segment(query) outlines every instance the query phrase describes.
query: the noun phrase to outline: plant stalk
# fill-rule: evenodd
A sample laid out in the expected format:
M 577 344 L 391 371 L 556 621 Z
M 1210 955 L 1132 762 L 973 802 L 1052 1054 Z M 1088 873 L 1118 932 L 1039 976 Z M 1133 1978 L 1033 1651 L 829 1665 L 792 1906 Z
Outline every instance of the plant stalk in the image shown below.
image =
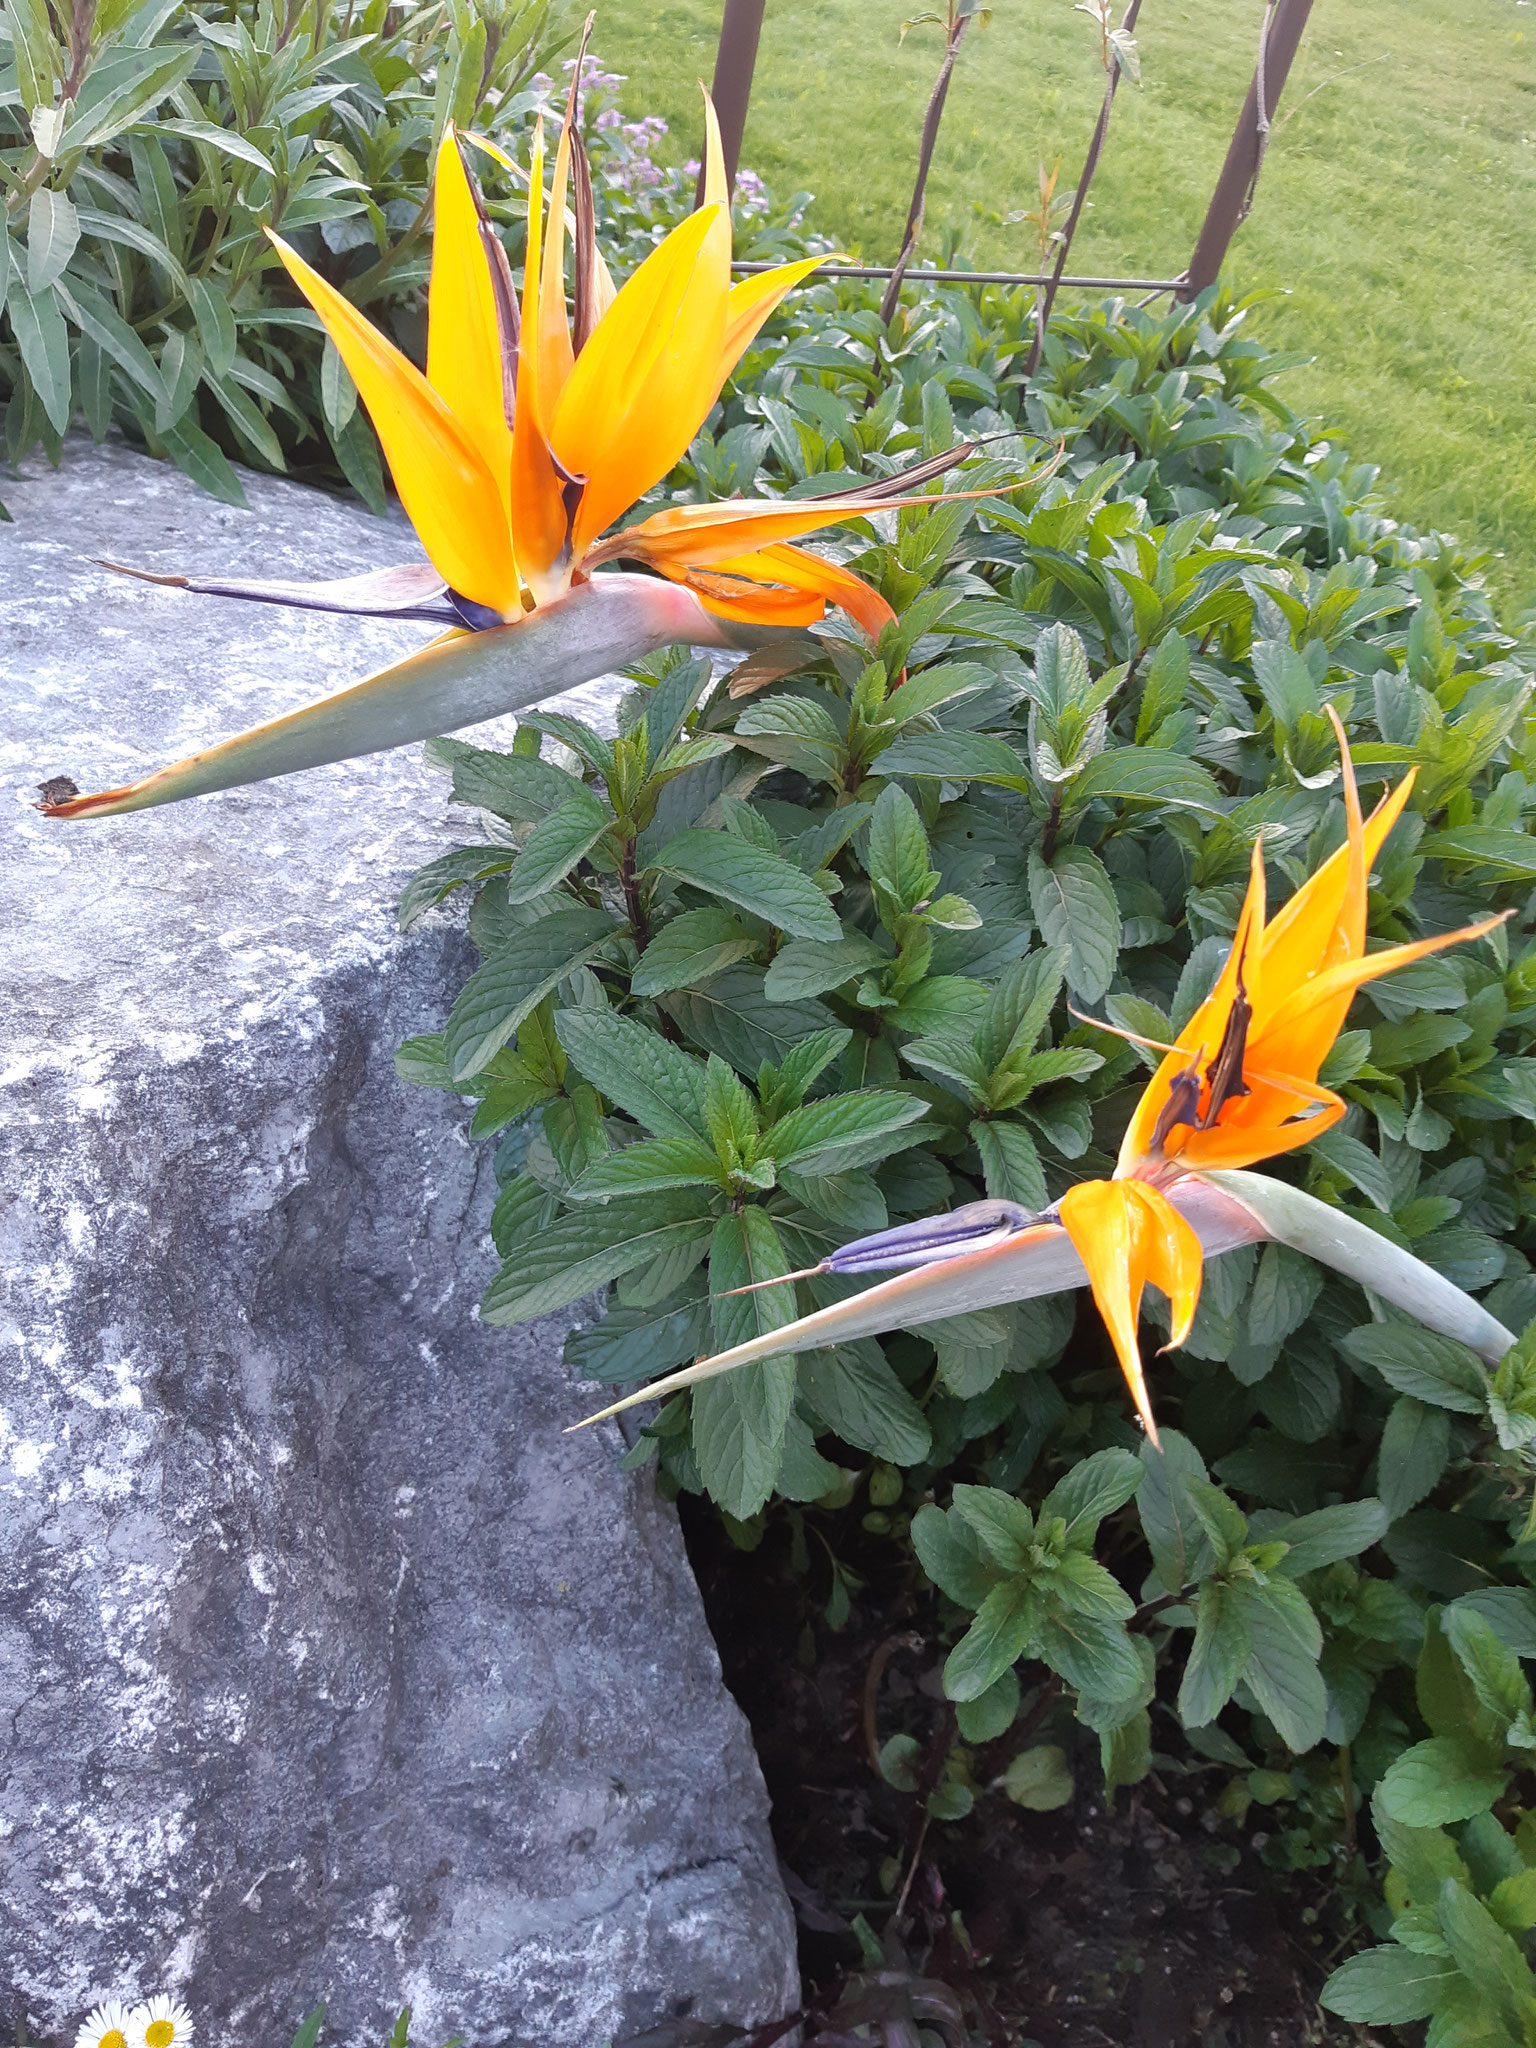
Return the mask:
M 894 317 L 906 271 L 915 254 L 924 218 L 926 185 L 953 70 L 967 30 L 973 17 L 967 13 L 955 20 L 949 31 L 944 58 L 930 98 L 921 134 L 917 173 L 901 252 L 881 302 L 880 316 L 887 327 Z

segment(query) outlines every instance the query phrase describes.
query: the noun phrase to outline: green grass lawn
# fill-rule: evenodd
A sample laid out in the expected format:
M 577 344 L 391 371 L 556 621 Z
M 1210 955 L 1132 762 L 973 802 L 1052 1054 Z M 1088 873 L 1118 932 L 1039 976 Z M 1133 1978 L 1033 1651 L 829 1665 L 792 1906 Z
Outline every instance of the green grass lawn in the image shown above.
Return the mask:
M 1235 282 L 1286 292 L 1253 315 L 1265 339 L 1316 358 L 1287 381 L 1291 402 L 1333 423 L 1358 456 L 1380 464 L 1394 511 L 1417 526 L 1439 525 L 1504 555 L 1496 581 L 1511 600 L 1536 589 L 1536 8 L 1526 0 L 1318 0 L 1287 91 L 1254 214 L 1236 238 L 1227 268 Z M 782 196 L 802 186 L 816 193 L 815 221 L 868 262 L 893 262 L 910 194 L 918 132 L 942 45 L 938 28 L 917 28 L 898 46 L 904 0 L 769 0 L 743 157 Z M 1148 0 L 1141 18 L 1144 88 L 1121 87 L 1108 149 L 1073 254 L 1073 268 L 1093 275 L 1175 276 L 1187 260 L 1254 65 L 1260 0 Z M 1062 185 L 1075 180 L 1103 88 L 1094 28 L 1064 0 L 1000 0 L 987 31 L 972 32 L 955 77 L 930 185 L 924 252 L 935 256 L 945 228 L 960 232 L 967 255 L 992 267 L 1035 269 L 1027 226 L 1003 226 L 1007 211 L 1032 204 L 1038 160 L 1063 155 Z M 594 43 L 604 62 L 627 75 L 626 112 L 665 114 L 675 159 L 698 153 L 697 79 L 711 77 L 721 0 L 604 0 Z

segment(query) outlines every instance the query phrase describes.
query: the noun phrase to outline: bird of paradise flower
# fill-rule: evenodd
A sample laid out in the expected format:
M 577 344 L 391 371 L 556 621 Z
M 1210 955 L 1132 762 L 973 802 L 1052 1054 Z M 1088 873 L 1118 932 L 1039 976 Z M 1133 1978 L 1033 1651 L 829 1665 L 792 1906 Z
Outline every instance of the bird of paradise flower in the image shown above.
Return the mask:
M 1356 1220 L 1285 1183 L 1242 1170 L 1311 1142 L 1345 1115 L 1347 1104 L 1317 1079 L 1358 988 L 1437 951 L 1484 936 L 1510 913 L 1501 913 L 1461 929 L 1368 953 L 1366 939 L 1369 871 L 1412 791 L 1412 772 L 1363 820 L 1345 732 L 1332 712 L 1341 751 L 1347 838 L 1270 921 L 1261 841 L 1254 845 L 1248 888 L 1228 958 L 1209 995 L 1165 1054 L 1130 1119 L 1112 1179 L 1079 1183 L 1038 1216 L 1014 1204 L 990 1200 L 857 1240 L 812 1269 L 756 1285 L 904 1268 L 900 1276 L 668 1376 L 587 1419 L 594 1422 L 633 1404 L 775 1355 L 849 1342 L 980 1308 L 1090 1285 L 1143 1425 L 1154 1445 L 1159 1438 L 1137 1339 L 1139 1310 L 1148 1283 L 1168 1296 L 1172 1347 L 1188 1337 L 1198 1303 L 1205 1256 L 1269 1238 L 1305 1251 L 1496 1362 L 1515 1340 L 1482 1306 L 1428 1266 Z
M 337 349 L 375 426 L 399 494 L 428 560 L 316 584 L 124 572 L 192 592 L 338 613 L 427 621 L 448 629 L 422 651 L 350 688 L 115 790 L 41 803 L 45 815 L 66 820 L 134 811 L 423 739 L 533 704 L 669 644 L 755 646 L 766 629 L 805 627 L 837 604 L 875 637 L 894 615 L 880 594 L 850 571 L 792 544 L 815 530 L 930 499 L 909 495 L 966 458 L 969 444 L 854 492 L 793 501 L 731 500 L 668 507 L 616 533 L 608 530 L 680 460 L 766 319 L 823 258 L 804 258 L 732 285 L 730 204 L 718 125 L 706 94 L 706 166 L 702 202 L 616 290 L 597 243 L 592 181 L 578 126 L 574 79 L 545 202 L 543 121 L 536 127 L 528 175 L 527 249 L 521 295 L 465 158 L 467 144 L 508 163 L 495 144 L 447 130 L 437 159 L 425 374 L 276 233 L 268 237 Z M 595 574 L 622 559 L 652 573 Z M 572 234 L 570 298 L 566 286 L 568 216 Z

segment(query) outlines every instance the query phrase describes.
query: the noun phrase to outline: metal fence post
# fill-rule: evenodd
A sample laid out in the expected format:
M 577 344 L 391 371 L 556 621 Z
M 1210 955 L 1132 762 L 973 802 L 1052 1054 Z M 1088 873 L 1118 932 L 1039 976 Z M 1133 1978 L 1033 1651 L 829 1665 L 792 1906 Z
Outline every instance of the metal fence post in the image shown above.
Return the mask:
M 725 0 L 712 88 L 712 96 L 720 126 L 728 187 L 734 189 L 766 0 Z M 701 169 L 698 200 L 702 202 L 703 174 Z
M 1310 11 L 1313 0 L 1269 0 L 1261 40 L 1259 61 L 1179 295 L 1185 302 L 1216 281 L 1232 238 L 1252 204 L 1253 192 L 1269 141 L 1274 114 Z

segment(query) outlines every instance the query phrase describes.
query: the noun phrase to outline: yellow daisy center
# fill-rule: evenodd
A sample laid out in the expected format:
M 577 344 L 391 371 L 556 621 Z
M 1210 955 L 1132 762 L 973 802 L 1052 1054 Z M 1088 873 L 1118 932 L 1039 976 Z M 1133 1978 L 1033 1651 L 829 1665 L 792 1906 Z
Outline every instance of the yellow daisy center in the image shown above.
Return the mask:
M 97 2048 L 128 2048 L 125 2036 L 120 2029 L 112 2028 L 102 2035 Z
M 175 2038 L 175 2030 L 173 2022 L 168 2019 L 158 2019 L 151 2022 L 145 2029 L 145 2041 L 148 2048 L 170 2048 Z M 108 2044 L 104 2042 L 102 2048 L 108 2048 Z

